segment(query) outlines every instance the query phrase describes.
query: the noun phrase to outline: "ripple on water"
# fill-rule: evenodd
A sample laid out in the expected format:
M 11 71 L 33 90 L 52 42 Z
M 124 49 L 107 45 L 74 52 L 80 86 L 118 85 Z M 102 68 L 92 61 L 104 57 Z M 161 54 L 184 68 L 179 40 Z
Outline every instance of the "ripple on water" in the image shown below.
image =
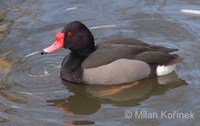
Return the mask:
M 50 55 L 43 57 L 39 56 L 41 55 L 39 54 L 35 56 L 26 57 L 23 59 L 21 59 L 12 66 L 12 72 L 9 72 L 5 78 L 4 81 L 10 83 L 8 84 L 13 85 L 14 90 L 22 93 L 31 94 L 42 94 L 46 92 L 57 91 L 58 91 L 62 90 L 60 86 L 59 87 L 60 82 L 61 84 L 59 76 L 60 66 L 62 60 L 61 57 L 55 55 Z

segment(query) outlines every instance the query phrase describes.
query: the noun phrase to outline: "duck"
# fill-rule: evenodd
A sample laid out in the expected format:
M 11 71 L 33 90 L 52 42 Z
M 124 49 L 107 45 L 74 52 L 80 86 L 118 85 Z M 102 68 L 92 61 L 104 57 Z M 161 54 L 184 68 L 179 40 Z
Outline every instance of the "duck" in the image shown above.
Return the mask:
M 95 45 L 94 38 L 89 28 L 80 21 L 72 21 L 65 26 L 62 31 L 57 33 L 55 37 L 55 42 L 51 45 L 41 51 L 41 55 L 52 53 L 63 48 L 71 50 L 65 57 L 62 62 L 60 72 L 60 78 L 65 81 L 80 84 L 88 84 L 111 85 L 131 83 L 147 78 L 166 75 L 172 73 L 175 69 L 177 65 L 183 58 L 176 54 L 172 53 L 178 50 L 178 49 L 157 45 L 149 44 L 133 38 L 120 38 L 116 40 L 108 40 Z

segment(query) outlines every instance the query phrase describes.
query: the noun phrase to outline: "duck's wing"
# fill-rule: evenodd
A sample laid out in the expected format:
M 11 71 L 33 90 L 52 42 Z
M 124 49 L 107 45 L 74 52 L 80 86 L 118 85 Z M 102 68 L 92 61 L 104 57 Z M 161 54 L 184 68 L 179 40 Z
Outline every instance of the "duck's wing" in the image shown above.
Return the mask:
M 169 53 L 170 52 L 176 51 L 179 49 L 170 48 L 157 45 L 153 45 L 149 44 L 146 43 L 136 39 L 130 38 L 120 39 L 120 38 L 118 39 L 108 40 L 99 44 L 98 46 L 97 44 L 97 48 L 100 48 L 105 46 L 116 45 L 126 45 L 139 46 L 151 49 L 151 50 L 155 50 L 157 51 Z
M 93 68 L 108 64 L 116 60 L 121 59 L 131 59 L 143 61 L 150 64 L 166 64 L 170 62 L 177 56 L 175 55 L 170 54 L 166 53 L 169 51 L 163 52 L 165 51 L 158 51 L 161 50 L 158 46 L 154 47 L 147 46 L 133 45 L 114 44 L 112 44 L 110 45 L 105 45 L 100 47 L 94 52 L 85 59 L 82 64 L 82 67 L 87 69 L 88 68 Z M 165 48 L 161 49 L 164 50 L 164 49 Z
M 139 54 L 134 58 L 137 60 L 143 61 L 149 64 L 162 65 L 168 65 L 175 64 L 183 59 L 179 56 L 175 54 L 171 54 L 163 52 L 155 51 L 146 51 L 148 52 L 144 52 Z
M 124 39 L 120 38 L 115 38 L 117 39 L 106 40 L 106 41 L 99 44 L 96 46 L 99 47 L 106 46 L 116 44 L 131 45 L 146 46 L 148 46 L 148 44 L 139 40 L 131 38 L 122 38 Z

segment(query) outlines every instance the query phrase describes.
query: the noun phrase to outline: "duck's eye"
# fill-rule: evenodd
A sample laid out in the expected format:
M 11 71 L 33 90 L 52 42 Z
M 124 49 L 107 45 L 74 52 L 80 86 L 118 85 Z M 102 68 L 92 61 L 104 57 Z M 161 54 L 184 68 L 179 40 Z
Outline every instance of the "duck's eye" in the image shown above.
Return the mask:
M 67 32 L 67 36 L 70 37 L 72 36 L 72 32 Z

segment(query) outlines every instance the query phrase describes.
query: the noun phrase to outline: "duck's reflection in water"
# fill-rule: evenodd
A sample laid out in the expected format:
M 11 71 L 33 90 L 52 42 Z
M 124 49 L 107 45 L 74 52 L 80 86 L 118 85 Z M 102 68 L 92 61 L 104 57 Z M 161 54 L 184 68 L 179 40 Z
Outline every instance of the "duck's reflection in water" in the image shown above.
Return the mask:
M 175 73 L 170 74 L 165 76 L 152 78 L 139 81 L 133 83 L 127 84 L 108 86 L 94 85 L 74 84 L 67 82 L 63 82 L 63 83 L 69 91 L 73 93 L 74 94 L 70 96 L 65 99 L 58 99 L 47 101 L 49 102 L 56 106 L 62 111 L 68 114 L 90 115 L 96 112 L 100 109 L 102 104 L 110 104 L 116 106 L 121 106 L 125 107 L 130 106 L 136 106 L 141 104 L 139 103 L 152 96 L 157 95 L 161 95 L 165 93 L 167 91 L 177 87 L 187 85 L 187 84 L 184 80 L 179 79 Z M 91 124 L 94 122 L 87 121 L 83 120 L 85 121 L 67 121 L 64 123 L 71 124 L 82 124 L 86 123 L 87 124 Z

